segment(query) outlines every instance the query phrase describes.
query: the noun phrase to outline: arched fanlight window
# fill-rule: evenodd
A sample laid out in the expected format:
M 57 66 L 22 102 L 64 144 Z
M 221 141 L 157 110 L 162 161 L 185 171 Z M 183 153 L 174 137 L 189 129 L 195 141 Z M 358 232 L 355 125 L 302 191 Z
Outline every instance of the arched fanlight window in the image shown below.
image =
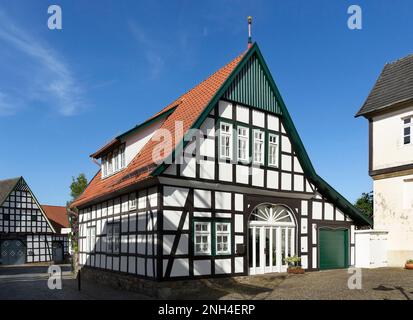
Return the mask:
M 281 205 L 266 204 L 262 204 L 254 209 L 251 215 L 250 221 L 253 222 L 270 224 L 275 225 L 295 225 L 293 217 L 289 209 Z

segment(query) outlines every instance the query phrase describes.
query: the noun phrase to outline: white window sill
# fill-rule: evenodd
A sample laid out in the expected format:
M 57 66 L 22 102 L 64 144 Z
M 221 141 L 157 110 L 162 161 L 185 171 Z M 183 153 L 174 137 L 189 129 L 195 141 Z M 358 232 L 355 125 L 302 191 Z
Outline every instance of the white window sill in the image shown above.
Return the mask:
M 102 175 L 102 177 L 101 175 L 102 179 L 105 179 L 115 175 L 122 171 L 126 169 L 126 168 L 127 167 L 123 168 L 117 171 L 105 176 Z

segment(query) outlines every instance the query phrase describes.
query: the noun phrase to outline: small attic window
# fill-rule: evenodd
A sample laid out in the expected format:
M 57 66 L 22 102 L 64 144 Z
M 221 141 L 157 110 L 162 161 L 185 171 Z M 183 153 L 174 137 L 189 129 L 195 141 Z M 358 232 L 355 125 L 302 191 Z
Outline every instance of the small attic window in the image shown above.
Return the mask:
M 111 152 L 101 158 L 101 168 L 102 178 L 105 178 L 122 170 L 126 167 L 125 149 L 125 145 L 123 145 L 118 148 L 113 149 Z
M 403 118 L 403 145 L 408 145 L 412 143 L 412 130 L 413 126 L 412 119 L 413 117 Z

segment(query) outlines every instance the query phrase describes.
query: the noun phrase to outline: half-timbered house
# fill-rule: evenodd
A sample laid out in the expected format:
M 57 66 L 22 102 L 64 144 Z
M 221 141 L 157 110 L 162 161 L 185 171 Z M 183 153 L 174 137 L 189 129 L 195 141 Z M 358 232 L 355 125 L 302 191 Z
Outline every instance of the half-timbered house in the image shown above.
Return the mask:
M 117 137 L 90 156 L 101 162 L 101 168 L 82 195 L 72 204 L 79 209 L 80 232 L 79 236 L 80 264 L 95 271 L 129 274 L 158 281 L 162 280 L 261 274 L 269 272 L 284 272 L 287 267 L 285 257 L 299 255 L 303 268 L 310 270 L 345 268 L 354 264 L 354 229 L 359 226 L 372 223 L 316 173 L 256 42 L 249 49 L 145 122 Z M 192 129 L 200 129 L 201 137 L 194 137 L 198 131 Z
M 29 263 L 46 262 L 62 262 L 68 254 L 69 246 L 67 233 L 68 233 L 69 224 L 65 207 L 49 206 L 41 206 L 38 201 L 22 176 L 14 179 L 0 180 L 0 265 L 13 265 Z

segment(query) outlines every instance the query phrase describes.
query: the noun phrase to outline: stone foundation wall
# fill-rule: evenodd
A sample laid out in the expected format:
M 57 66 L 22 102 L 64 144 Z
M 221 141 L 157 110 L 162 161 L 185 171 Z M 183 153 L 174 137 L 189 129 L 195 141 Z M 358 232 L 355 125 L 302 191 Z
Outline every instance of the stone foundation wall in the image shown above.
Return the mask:
M 126 290 L 141 293 L 157 299 L 173 299 L 179 296 L 191 294 L 195 295 L 208 285 L 204 279 L 196 280 L 184 280 L 159 282 L 152 280 L 139 278 L 135 276 L 91 268 L 85 266 L 81 268 L 81 276 L 82 280 L 87 280 L 106 285 L 116 289 Z

